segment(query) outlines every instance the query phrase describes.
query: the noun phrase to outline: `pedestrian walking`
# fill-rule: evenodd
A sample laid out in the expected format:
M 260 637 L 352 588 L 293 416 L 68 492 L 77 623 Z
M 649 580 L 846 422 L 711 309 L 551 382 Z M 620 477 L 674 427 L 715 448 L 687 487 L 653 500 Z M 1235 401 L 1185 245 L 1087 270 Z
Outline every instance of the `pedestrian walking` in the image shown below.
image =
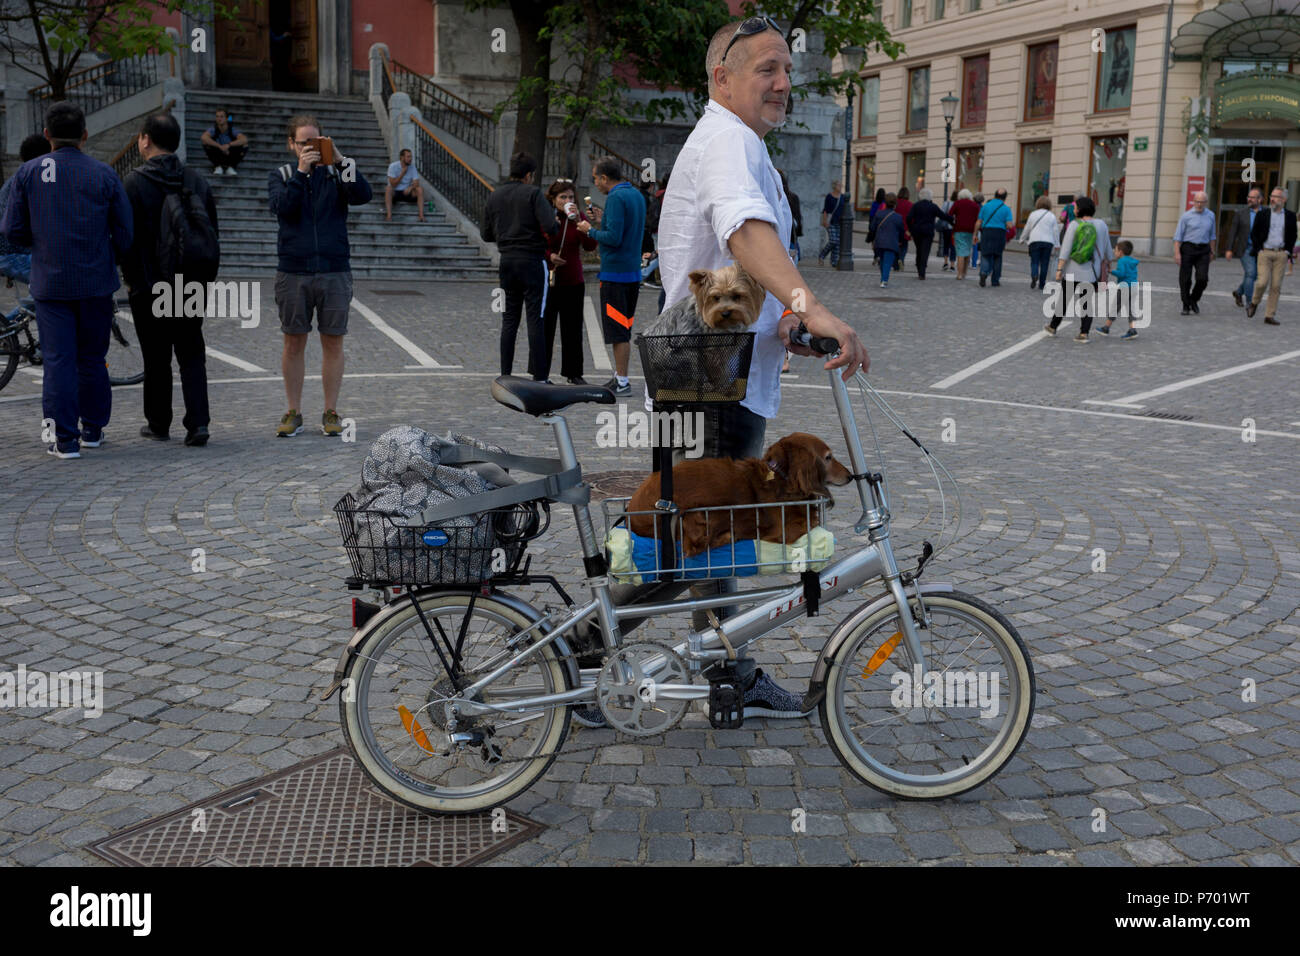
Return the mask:
M 1031 282 L 1030 289 L 1044 288 L 1050 268 L 1052 250 L 1059 246 L 1056 216 L 1052 214 L 1052 205 L 1049 197 L 1045 193 L 1037 200 L 1035 209 L 1030 215 L 1017 240 L 1023 244 L 1027 243 L 1030 262 Z
M 577 229 L 598 241 L 602 266 L 599 272 L 602 330 L 605 343 L 612 348 L 616 375 L 606 385 L 619 397 L 630 395 L 629 369 L 631 331 L 635 318 L 641 280 L 640 251 L 646 208 L 633 185 L 624 178 L 618 160 L 607 156 L 597 160 L 592 169 L 593 183 L 607 198 L 605 210 L 593 210 L 594 227 L 591 222 L 578 222 Z
M 976 226 L 976 233 L 973 240 L 970 263 L 971 267 L 978 269 L 980 253 L 978 242 L 978 220 Z M 973 201 L 981 211 L 986 200 L 982 193 L 977 193 L 973 197 Z
M 973 235 L 977 225 L 980 207 L 973 199 L 970 190 L 962 189 L 957 194 L 957 198 L 953 203 L 950 211 L 954 221 L 953 238 L 956 262 L 957 280 L 964 280 L 974 251 Z
M 53 152 L 26 162 L 16 172 L 0 232 L 14 247 L 31 247 L 30 293 L 33 298 L 43 361 L 42 408 L 44 417 L 55 425 L 52 439 L 43 436 L 49 454 L 61 459 L 79 459 L 81 447 L 100 447 L 111 415 L 111 392 L 106 364 L 113 313 L 113 295 L 120 286 L 116 265 L 131 247 L 133 220 L 130 203 L 115 170 L 81 151 L 88 136 L 83 111 L 65 100 L 54 104 L 46 113 L 44 132 Z
M 840 221 L 846 197 L 841 194 L 841 183 L 837 180 L 832 182 L 830 192 L 824 199 L 821 220 L 822 227 L 827 230 L 828 240 L 819 252 L 818 257 L 819 264 L 824 264 L 825 256 L 830 255 L 832 268 L 837 268 L 840 254 Z
M 1182 301 L 1181 315 L 1199 314 L 1199 300 L 1208 283 L 1209 268 L 1214 256 L 1213 245 L 1217 237 L 1214 213 L 1206 209 L 1207 197 L 1204 192 L 1195 192 L 1193 196 L 1193 208 L 1186 211 L 1180 216 L 1174 235 L 1174 258 L 1179 267 L 1179 284 Z M 1193 272 L 1196 280 L 1193 285 Z
M 205 283 L 215 279 L 220 257 L 217 210 L 207 178 L 184 165 L 175 153 L 181 141 L 180 123 L 169 113 L 157 113 L 146 118 L 136 143 L 144 163 L 128 174 L 123 185 L 131 203 L 135 227 L 132 245 L 121 265 L 128 288 L 128 299 L 144 365 L 142 438 L 166 442 L 173 416 L 172 358 L 174 353 L 179 369 L 185 412 L 182 422 L 187 446 L 207 445 L 210 421 L 202 316 L 156 315 L 154 305 L 160 295 L 171 297 L 172 284 L 194 280 Z M 166 289 L 155 294 L 155 283 L 165 283 Z
M 790 189 L 787 175 L 784 170 L 778 169 L 783 191 L 790 206 L 793 218 L 793 225 L 790 242 L 790 252 L 793 262 L 797 266 L 801 259 L 801 250 L 799 239 L 802 235 L 802 222 L 799 198 Z
M 547 190 L 547 199 L 553 204 L 560 233 L 547 235 L 550 282 L 544 315 L 545 342 L 543 378 L 549 377 L 551 355 L 558 321 L 561 340 L 561 374 L 571 384 L 583 385 L 583 310 L 585 298 L 585 280 L 582 259 L 582 250 L 593 251 L 598 247 L 596 241 L 578 231 L 576 225 L 585 219 L 577 204 L 574 182 L 567 179 L 557 179 Z
M 895 206 L 895 210 L 904 222 L 904 232 L 901 240 L 898 259 L 894 266 L 900 271 L 903 269 L 909 243 L 911 237 L 906 225 L 908 218 L 913 207 L 908 188 L 904 186 L 898 190 Z
M 1000 189 L 995 192 L 995 198 L 983 206 L 980 211 L 978 230 L 978 243 L 983 260 L 979 266 L 980 272 L 979 285 L 984 288 L 987 278 L 991 277 L 991 286 L 998 287 L 1000 283 L 1003 253 L 1007 240 L 1008 228 L 1012 226 L 1013 216 L 1010 208 L 1006 203 L 1007 189 Z
M 921 280 L 925 280 L 930 249 L 938 229 L 942 224 L 951 227 L 952 217 L 944 213 L 933 201 L 932 191 L 926 187 L 918 191 L 918 201 L 911 209 L 904 221 L 916 244 L 916 255 L 917 277 Z
M 1297 238 L 1297 214 L 1285 206 L 1289 191 L 1281 187 L 1275 187 L 1270 194 L 1270 205 L 1256 216 L 1251 233 L 1252 254 L 1258 257 L 1259 281 L 1256 285 L 1247 312 L 1248 317 L 1254 317 L 1266 286 L 1269 291 L 1265 320 L 1265 324 L 1280 325 L 1276 315 L 1285 265 L 1290 251 L 1295 247 Z
M 1242 307 L 1252 298 L 1257 276 L 1257 257 L 1251 254 L 1250 234 L 1262 204 L 1262 191 L 1257 187 L 1252 187 L 1247 194 L 1247 209 L 1236 212 L 1229 230 L 1224 258 L 1231 259 L 1236 258 L 1241 262 L 1243 270 L 1243 280 L 1231 291 L 1237 306 Z
M 1127 306 L 1129 329 L 1119 338 L 1129 340 L 1136 338 L 1138 334 L 1134 325 L 1133 304 L 1137 289 L 1140 260 L 1133 256 L 1133 244 L 1127 240 L 1120 240 L 1114 246 L 1119 255 L 1111 272 L 1112 280 L 1121 286 L 1122 298 L 1119 300 Z M 1097 327 L 1098 332 L 1109 335 L 1110 328 L 1114 320 L 1114 315 L 1110 315 L 1104 324 Z
M 892 193 L 887 193 L 884 206 L 878 212 L 871 229 L 873 248 L 877 258 L 881 276 L 880 287 L 887 288 L 889 276 L 901 249 L 905 225 L 902 218 L 897 212 L 897 197 Z
M 341 436 L 344 428 L 337 407 L 344 369 L 344 344 L 353 289 L 347 223 L 348 207 L 370 202 L 373 191 L 354 161 L 346 158 L 333 138 L 323 138 L 318 120 L 307 113 L 289 119 L 287 149 L 297 159 L 268 173 L 269 208 L 278 219 L 278 264 L 275 282 L 275 297 L 283 335 L 282 372 L 288 408 L 277 429 L 277 437 L 294 437 L 303 431 L 302 400 L 306 350 L 314 315 L 322 352 L 321 371 L 324 401 L 321 430 L 328 438 Z
M 537 164 L 530 155 L 519 151 L 511 159 L 508 181 L 495 189 L 485 204 L 481 234 L 484 241 L 497 244 L 500 256 L 498 273 L 505 300 L 499 349 L 501 375 L 512 375 L 517 335 L 523 311 L 529 350 L 528 373 L 535 380 L 544 381 L 550 364 L 544 324 L 549 272 L 546 262 L 548 236 L 559 235 L 560 229 L 554 209 L 537 186 L 533 185 Z
M 1076 218 L 1071 222 L 1061 243 L 1061 252 L 1055 273 L 1055 280 L 1063 285 L 1057 301 L 1056 314 L 1044 330 L 1055 336 L 1066 312 L 1068 303 L 1073 302 L 1080 321 L 1080 331 L 1074 338 L 1075 343 L 1086 344 L 1096 308 L 1098 283 L 1106 279 L 1112 254 L 1108 228 L 1104 221 L 1095 217 L 1095 205 L 1091 199 L 1083 197 L 1076 201 Z
M 868 232 L 867 241 L 870 245 L 874 237 L 869 233 L 878 211 L 885 206 L 886 190 L 882 187 L 877 189 L 875 196 L 869 208 L 867 220 L 868 226 Z M 874 252 L 873 246 L 873 256 L 872 265 L 877 264 L 878 260 Z
M 949 271 L 955 268 L 956 253 L 953 238 L 955 221 L 949 221 L 939 220 L 936 225 L 941 251 L 942 271 Z M 951 210 L 958 197 L 958 191 L 954 190 L 950 196 L 945 199 L 941 206 L 941 211 L 952 220 Z

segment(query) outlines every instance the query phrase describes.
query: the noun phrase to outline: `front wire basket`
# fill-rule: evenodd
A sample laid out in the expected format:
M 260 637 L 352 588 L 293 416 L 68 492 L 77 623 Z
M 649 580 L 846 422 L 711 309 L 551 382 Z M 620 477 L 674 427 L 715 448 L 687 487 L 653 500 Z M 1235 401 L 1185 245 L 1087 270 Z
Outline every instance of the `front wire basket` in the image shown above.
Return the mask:
M 638 335 L 637 344 L 650 399 L 658 404 L 672 406 L 739 402 L 745 398 L 755 336 L 753 332 L 714 332 L 703 334 Z
M 630 498 L 610 498 L 602 501 L 607 556 L 611 575 L 619 580 L 639 576 L 642 581 L 713 578 L 797 573 L 820 570 L 833 557 L 834 537 L 825 526 L 826 498 L 753 505 L 729 505 L 683 510 L 673 521 L 673 533 L 677 546 L 674 553 L 658 535 L 660 511 L 629 509 Z M 692 554 L 684 554 L 683 541 L 716 542 L 715 546 Z
M 351 492 L 335 504 L 334 508 L 355 579 L 371 587 L 404 586 L 408 587 L 480 585 L 492 579 L 518 574 L 528 541 L 541 535 L 549 525 L 550 514 L 548 502 L 538 500 L 469 514 L 422 527 L 405 526 L 388 514 L 359 507 Z

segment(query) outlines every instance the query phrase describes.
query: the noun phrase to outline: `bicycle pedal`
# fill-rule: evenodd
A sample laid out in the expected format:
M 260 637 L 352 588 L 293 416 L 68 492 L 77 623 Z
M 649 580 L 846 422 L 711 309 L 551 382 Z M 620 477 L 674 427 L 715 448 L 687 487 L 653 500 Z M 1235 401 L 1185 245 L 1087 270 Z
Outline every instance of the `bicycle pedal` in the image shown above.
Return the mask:
M 709 682 L 708 710 L 710 725 L 718 729 L 738 729 L 743 725 L 745 689 L 756 667 L 755 663 L 750 657 L 721 664 L 716 664 L 704 672 Z

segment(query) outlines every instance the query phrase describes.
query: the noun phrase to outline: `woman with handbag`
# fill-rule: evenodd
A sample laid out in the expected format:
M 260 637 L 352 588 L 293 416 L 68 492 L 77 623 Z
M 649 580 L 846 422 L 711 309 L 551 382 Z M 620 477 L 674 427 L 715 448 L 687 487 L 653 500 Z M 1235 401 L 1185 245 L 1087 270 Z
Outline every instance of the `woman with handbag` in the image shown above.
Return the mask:
M 880 288 L 887 288 L 890 271 L 899 254 L 904 234 L 904 224 L 902 218 L 896 211 L 896 196 L 892 193 L 887 193 L 884 207 L 879 210 L 872 224 L 873 246 L 878 260 L 881 276 Z
M 942 238 L 943 234 L 940 230 L 944 227 L 951 228 L 952 217 L 945 213 L 933 202 L 931 189 L 921 188 L 918 194 L 918 201 L 904 218 L 907 226 L 916 244 L 917 278 L 924 281 L 932 242 L 937 232 Z
M 957 280 L 963 280 L 966 276 L 967 270 L 970 264 L 973 250 L 973 236 L 978 219 L 980 207 L 973 199 L 969 189 L 961 189 L 958 194 L 958 198 L 953 204 L 950 211 L 954 220 L 953 237 L 956 255 Z
M 561 224 L 560 233 L 547 237 L 550 287 L 548 291 L 544 316 L 545 345 L 548 362 L 553 350 L 557 320 L 560 326 L 561 344 L 561 374 L 571 384 L 586 384 L 583 378 L 583 308 L 585 285 L 581 254 L 582 250 L 595 251 L 597 242 L 577 230 L 577 223 L 585 220 L 575 201 L 576 196 L 574 182 L 558 178 L 548 189 L 547 198 L 555 207 L 557 219 Z
M 1046 195 L 1041 195 L 1037 201 L 1035 209 L 1030 215 L 1017 241 L 1023 244 L 1027 243 L 1031 268 L 1031 289 L 1044 287 L 1050 267 L 1051 251 L 1059 245 L 1056 226 L 1056 219 L 1052 212 L 1051 199 Z

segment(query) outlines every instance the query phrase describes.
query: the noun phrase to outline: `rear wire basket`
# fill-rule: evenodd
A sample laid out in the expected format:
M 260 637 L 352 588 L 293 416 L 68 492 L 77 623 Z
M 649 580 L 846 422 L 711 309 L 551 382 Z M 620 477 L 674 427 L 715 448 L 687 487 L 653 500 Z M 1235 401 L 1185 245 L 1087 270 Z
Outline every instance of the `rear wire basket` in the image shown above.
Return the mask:
M 405 526 L 386 513 L 360 508 L 351 492 L 334 505 L 343 540 L 356 580 L 370 587 L 404 586 L 409 587 L 481 585 L 495 578 L 518 574 L 528 541 L 545 532 L 550 520 L 549 505 L 543 499 L 472 513 L 424 526 Z
M 680 406 L 739 402 L 745 398 L 754 342 L 754 332 L 714 332 L 701 334 L 638 335 L 637 344 L 650 399 L 661 406 Z
M 812 528 L 825 528 L 826 499 L 812 499 L 757 505 L 730 505 L 691 509 L 680 512 L 678 518 L 685 521 L 689 515 L 707 541 L 722 531 L 730 535 L 732 541 L 692 556 L 672 552 L 658 533 L 661 512 L 653 510 L 629 510 L 630 498 L 609 498 L 602 502 L 607 553 L 614 576 L 639 575 L 643 581 L 799 573 L 817 569 L 833 558 L 830 552 L 818 552 L 804 535 Z M 640 562 L 630 569 L 621 565 L 616 554 L 610 550 L 611 533 L 621 528 L 631 532 L 634 523 L 655 528 L 655 533 L 640 535 L 651 540 L 648 550 L 643 545 Z M 680 551 L 683 537 L 678 520 L 674 520 L 673 534 Z M 757 542 L 761 530 L 764 536 L 761 542 Z

